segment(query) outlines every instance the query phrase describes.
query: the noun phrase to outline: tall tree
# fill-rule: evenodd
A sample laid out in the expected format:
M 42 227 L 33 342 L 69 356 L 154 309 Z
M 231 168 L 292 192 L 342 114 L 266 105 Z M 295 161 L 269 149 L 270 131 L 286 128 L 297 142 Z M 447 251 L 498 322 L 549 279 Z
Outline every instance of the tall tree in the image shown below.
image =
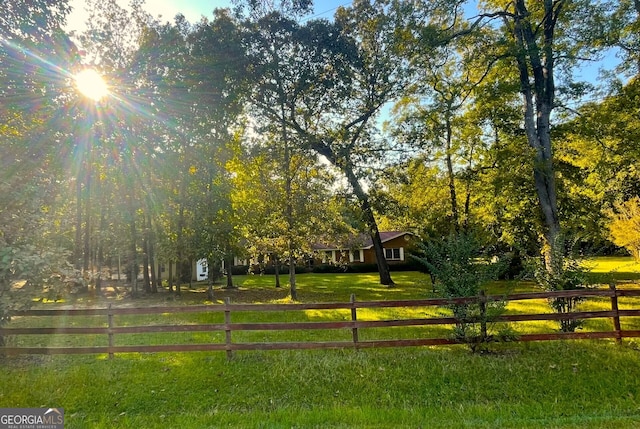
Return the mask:
M 2 154 L 0 158 L 0 324 L 7 322 L 11 310 L 20 306 L 29 306 L 37 296 L 42 297 L 47 289 L 52 292 L 51 298 L 56 298 L 58 291 L 53 287 L 57 278 L 72 274 L 66 264 L 70 245 L 53 217 L 64 204 L 57 198 L 65 184 L 63 166 L 58 155 L 64 150 L 67 132 L 58 128 L 65 113 L 61 107 L 69 95 L 66 70 L 72 70 L 75 64 L 77 51 L 61 28 L 69 11 L 68 2 L 47 0 L 20 1 L 0 3 L 0 150 Z M 21 288 L 14 288 L 16 281 L 24 282 Z
M 452 230 L 458 233 L 469 227 L 470 218 L 471 182 L 478 159 L 477 152 L 482 143 L 480 122 L 476 116 L 469 113 L 475 101 L 477 88 L 487 76 L 493 63 L 488 56 L 491 51 L 482 32 L 477 32 L 435 49 L 431 43 L 418 40 L 415 44 L 421 53 L 414 60 L 414 80 L 394 107 L 394 121 L 391 126 L 395 138 L 403 143 L 409 151 L 421 151 L 425 154 L 422 158 L 428 158 L 434 163 L 442 162 L 445 167 L 449 206 L 449 219 Z
M 618 65 L 618 70 L 629 76 L 640 75 L 640 1 L 636 0 L 619 0 L 617 3 L 617 8 L 610 19 L 602 23 L 604 27 L 608 30 L 606 37 L 603 37 L 605 46 L 611 45 L 620 49 L 623 54 L 623 61 Z
M 297 301 L 296 283 L 290 279 L 295 275 L 295 265 L 313 252 L 312 244 L 335 235 L 340 228 L 342 221 L 332 190 L 335 178 L 328 170 L 327 166 L 320 163 L 315 156 L 309 154 L 300 147 L 291 155 L 288 163 L 283 163 L 282 152 L 286 149 L 281 145 L 277 131 L 273 137 L 275 141 L 256 142 L 242 161 L 242 165 L 237 164 L 234 196 L 237 204 L 241 211 L 246 240 L 254 256 L 270 258 L 271 262 L 276 264 L 281 260 L 289 260 L 290 290 L 291 298 Z
M 356 1 L 351 8 L 339 8 L 334 23 L 323 21 L 309 21 L 303 26 L 278 14 L 271 14 L 258 23 L 260 29 L 253 32 L 255 37 L 249 51 L 256 68 L 257 89 L 252 99 L 263 114 L 277 123 L 283 123 L 299 140 L 342 172 L 359 202 L 364 223 L 373 240 L 382 285 L 393 285 L 384 253 L 375 216 L 365 184 L 371 166 L 381 166 L 382 155 L 388 150 L 387 142 L 379 138 L 376 128 L 376 120 L 385 105 L 399 95 L 406 85 L 406 65 L 397 54 L 402 40 L 396 29 L 408 20 L 407 11 L 396 3 Z M 279 43 L 273 43 L 272 38 L 278 38 Z
M 212 20 L 203 19 L 194 25 L 187 22 L 183 16 L 177 16 L 174 23 L 152 23 L 143 30 L 141 47 L 136 54 L 134 66 L 141 92 L 151 103 L 152 119 L 155 124 L 153 133 L 159 140 L 157 144 L 163 158 L 172 160 L 173 169 L 159 169 L 168 203 L 178 215 L 174 222 L 164 222 L 170 229 L 166 232 L 175 238 L 175 251 L 168 254 L 173 259 L 177 258 L 179 270 L 184 272 L 184 279 L 191 275 L 190 265 L 194 259 L 206 258 L 210 263 L 210 273 L 213 274 L 213 266 L 223 259 L 227 261 L 229 283 L 231 279 L 229 259 L 238 245 L 237 227 L 230 197 L 231 177 L 226 165 L 234 156 L 237 139 L 235 127 L 243 107 L 244 69 L 244 55 L 236 23 L 228 10 L 216 9 Z M 169 212 L 163 219 L 170 220 L 173 216 Z
M 550 271 L 561 270 L 564 245 L 559 214 L 556 179 L 556 169 L 554 165 L 554 148 L 551 131 L 553 110 L 562 102 L 557 96 L 559 77 L 571 76 L 570 71 L 581 59 L 588 58 L 595 48 L 594 37 L 588 37 L 585 28 L 591 28 L 584 24 L 602 22 L 610 5 L 606 2 L 595 5 L 590 1 L 550 0 L 538 1 L 516 0 L 509 3 L 491 1 L 483 4 L 483 11 L 468 29 L 457 33 L 462 34 L 480 27 L 489 20 L 500 19 L 502 24 L 502 34 L 495 42 L 504 49 L 502 55 L 507 61 L 498 63 L 517 70 L 523 110 L 523 121 L 527 144 L 532 150 L 534 183 L 543 221 L 542 237 L 546 268 Z M 567 88 L 571 88 L 571 79 L 565 81 Z

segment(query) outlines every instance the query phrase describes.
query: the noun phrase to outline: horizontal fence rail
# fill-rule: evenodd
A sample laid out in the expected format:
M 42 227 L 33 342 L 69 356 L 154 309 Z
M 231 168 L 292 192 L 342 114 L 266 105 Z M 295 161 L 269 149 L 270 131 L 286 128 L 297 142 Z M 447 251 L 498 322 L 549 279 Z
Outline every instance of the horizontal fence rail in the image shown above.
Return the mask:
M 618 306 L 618 297 L 640 297 L 640 290 L 618 289 L 611 285 L 610 289 L 595 289 L 568 291 L 522 293 L 503 296 L 499 295 L 449 299 L 443 298 L 383 301 L 357 301 L 353 295 L 350 302 L 336 303 L 264 304 L 233 304 L 227 299 L 224 304 L 185 306 L 122 308 L 72 309 L 39 309 L 16 312 L 12 316 L 25 317 L 40 317 L 47 316 L 57 319 L 71 320 L 79 316 L 103 316 L 103 326 L 93 327 L 64 326 L 60 327 L 10 327 L 0 328 L 0 337 L 31 335 L 106 335 L 107 346 L 33 347 L 0 347 L 0 354 L 8 355 L 29 354 L 108 354 L 110 358 L 116 353 L 223 351 L 231 358 L 233 351 L 248 350 L 279 350 L 290 349 L 369 348 L 447 345 L 462 343 L 454 338 L 361 339 L 362 329 L 454 325 L 462 321 L 453 317 L 426 317 L 377 320 L 363 320 L 358 318 L 358 310 L 405 308 L 427 309 L 431 307 L 438 308 L 476 302 L 503 302 L 565 298 L 610 298 L 610 309 L 598 311 L 584 311 L 568 313 L 545 313 L 500 315 L 491 319 L 493 323 L 515 323 L 539 321 L 610 319 L 612 329 L 604 331 L 566 332 L 540 333 L 516 335 L 512 341 L 537 341 L 610 338 L 620 341 L 624 338 L 640 337 L 640 330 L 621 329 L 621 318 L 640 317 L 640 309 L 620 310 Z M 303 331 L 308 330 L 350 330 L 350 339 L 330 341 L 244 342 L 233 341 L 233 333 L 257 331 Z M 311 310 L 321 311 L 334 310 L 345 310 L 350 320 L 287 322 L 232 322 L 232 314 L 245 313 L 271 313 L 305 311 Z M 128 334 L 211 333 L 224 333 L 224 340 L 216 343 L 139 345 L 116 345 L 115 339 Z M 116 326 L 115 317 L 138 315 L 175 315 L 189 313 L 221 313 L 223 321 L 219 323 L 208 323 L 177 325 Z

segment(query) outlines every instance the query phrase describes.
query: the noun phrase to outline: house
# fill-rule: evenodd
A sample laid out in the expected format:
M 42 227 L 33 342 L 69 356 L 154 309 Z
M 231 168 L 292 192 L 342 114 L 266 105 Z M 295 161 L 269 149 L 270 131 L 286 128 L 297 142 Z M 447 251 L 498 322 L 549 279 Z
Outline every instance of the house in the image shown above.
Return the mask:
M 372 238 L 367 234 L 360 234 L 348 238 L 339 244 L 332 244 L 322 243 L 314 244 L 313 248 L 316 255 L 313 262 L 314 264 L 377 264 Z M 412 233 L 404 231 L 387 231 L 379 233 L 384 249 L 385 257 L 389 264 L 400 264 L 405 263 L 408 257 L 408 249 L 411 245 L 414 237 Z
M 335 243 L 317 243 L 312 245 L 313 253 L 306 258 L 297 261 L 300 267 L 305 266 L 309 268 L 320 265 L 376 265 L 376 259 L 371 237 L 366 234 L 344 236 L 341 241 L 336 239 Z M 412 233 L 404 231 L 386 231 L 380 233 L 386 259 L 390 265 L 399 265 L 407 263 L 409 250 L 415 237 Z M 274 262 L 271 255 L 262 255 L 250 259 L 234 256 L 234 267 L 249 269 L 253 269 L 258 265 L 262 266 L 258 272 L 266 267 L 272 267 Z M 201 259 L 184 265 L 191 266 L 191 279 L 195 281 L 207 280 L 210 273 L 205 259 Z M 153 265 L 162 280 L 168 279 L 169 271 L 169 264 Z M 176 263 L 171 263 L 171 270 L 175 276 L 177 272 Z M 281 261 L 281 267 L 286 266 L 286 261 Z

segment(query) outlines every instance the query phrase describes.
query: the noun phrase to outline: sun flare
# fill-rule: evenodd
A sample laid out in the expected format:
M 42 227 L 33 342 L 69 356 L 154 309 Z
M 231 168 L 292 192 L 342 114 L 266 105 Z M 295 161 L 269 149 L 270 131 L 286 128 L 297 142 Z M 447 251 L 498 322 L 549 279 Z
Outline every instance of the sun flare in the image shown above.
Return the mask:
M 93 69 L 86 69 L 75 75 L 76 85 L 79 91 L 88 98 L 98 101 L 104 97 L 109 93 L 109 89 L 104 79 L 98 72 Z

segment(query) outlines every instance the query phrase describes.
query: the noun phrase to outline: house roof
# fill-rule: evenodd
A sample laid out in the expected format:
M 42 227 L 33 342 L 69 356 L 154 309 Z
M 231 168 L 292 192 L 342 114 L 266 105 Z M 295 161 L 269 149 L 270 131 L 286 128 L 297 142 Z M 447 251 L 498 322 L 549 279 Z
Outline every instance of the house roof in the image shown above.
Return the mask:
M 313 249 L 317 251 L 328 250 L 357 249 L 371 249 L 373 245 L 372 237 L 368 234 L 360 233 L 362 234 L 352 235 L 345 237 L 337 243 L 317 243 L 312 245 Z M 381 231 L 380 236 L 382 243 L 384 243 L 405 235 L 413 235 L 412 233 L 405 231 Z

